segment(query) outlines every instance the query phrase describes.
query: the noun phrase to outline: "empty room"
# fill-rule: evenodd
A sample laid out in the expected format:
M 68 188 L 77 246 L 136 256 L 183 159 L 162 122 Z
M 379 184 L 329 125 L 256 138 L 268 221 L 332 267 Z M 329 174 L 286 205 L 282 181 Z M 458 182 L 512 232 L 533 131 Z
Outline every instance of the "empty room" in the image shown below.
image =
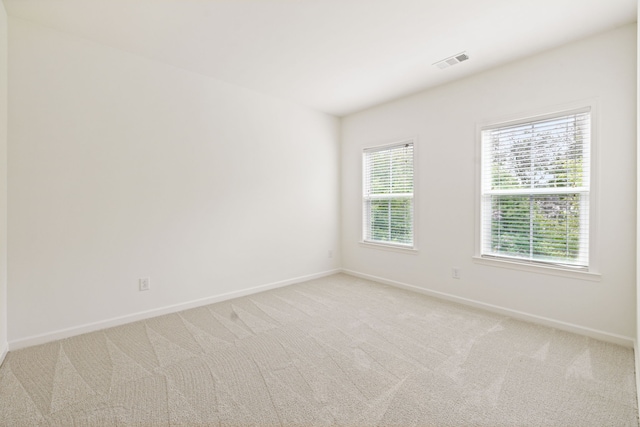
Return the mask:
M 638 2 L 631 0 L 0 0 L 0 426 L 638 426 L 638 134 Z

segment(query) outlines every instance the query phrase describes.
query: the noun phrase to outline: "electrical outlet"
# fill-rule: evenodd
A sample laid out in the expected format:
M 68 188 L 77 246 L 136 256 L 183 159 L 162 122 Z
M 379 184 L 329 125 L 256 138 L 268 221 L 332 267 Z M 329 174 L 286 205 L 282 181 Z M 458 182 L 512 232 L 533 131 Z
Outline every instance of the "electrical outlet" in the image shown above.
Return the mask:
M 150 278 L 146 277 L 144 278 L 140 278 L 139 281 L 139 291 L 146 291 L 150 289 Z
M 328 258 L 331 258 L 329 259 L 333 258 L 333 250 L 329 250 L 328 253 Z
M 456 267 L 452 268 L 452 277 L 455 279 L 460 279 L 461 277 L 461 269 Z

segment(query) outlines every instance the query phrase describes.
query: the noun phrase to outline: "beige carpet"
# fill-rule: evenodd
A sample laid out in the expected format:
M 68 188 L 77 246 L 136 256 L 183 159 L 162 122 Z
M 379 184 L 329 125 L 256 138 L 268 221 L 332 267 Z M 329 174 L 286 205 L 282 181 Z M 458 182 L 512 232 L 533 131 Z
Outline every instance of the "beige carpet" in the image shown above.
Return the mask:
M 50 425 L 55 426 L 251 426 L 311 426 L 328 425 L 359 426 L 638 426 L 633 356 L 630 349 L 472 309 L 344 275 L 334 276 L 9 353 L 0 371 L 0 424 L 4 426 Z

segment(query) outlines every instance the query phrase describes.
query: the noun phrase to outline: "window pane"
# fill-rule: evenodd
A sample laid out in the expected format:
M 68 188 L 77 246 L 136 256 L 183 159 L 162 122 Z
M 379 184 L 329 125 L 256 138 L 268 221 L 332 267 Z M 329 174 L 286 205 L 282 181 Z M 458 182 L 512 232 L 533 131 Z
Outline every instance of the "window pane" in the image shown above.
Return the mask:
M 374 195 L 409 193 L 413 193 L 413 145 L 409 144 L 405 146 L 398 147 L 367 153 L 365 153 L 366 173 L 367 182 L 365 184 L 367 194 Z
M 491 226 L 490 253 L 540 261 L 579 264 L 583 249 L 582 240 L 586 238 L 586 231 L 581 223 L 581 218 L 586 207 L 583 203 L 584 196 L 577 194 L 554 194 L 556 195 L 502 196 L 491 196 Z
M 588 136 L 589 117 L 583 114 L 552 119 L 489 131 L 491 158 L 490 172 L 492 176 L 491 189 L 543 188 L 556 187 L 580 187 L 586 184 L 585 175 L 588 171 L 584 166 L 589 164 L 584 162 L 586 146 L 584 141 Z
M 370 218 L 369 222 L 370 226 L 368 240 L 383 242 L 406 244 L 411 244 L 413 239 L 413 220 L 412 216 L 413 212 L 413 207 L 412 200 L 407 198 L 401 198 L 397 199 L 385 199 L 371 200 L 367 202 Z

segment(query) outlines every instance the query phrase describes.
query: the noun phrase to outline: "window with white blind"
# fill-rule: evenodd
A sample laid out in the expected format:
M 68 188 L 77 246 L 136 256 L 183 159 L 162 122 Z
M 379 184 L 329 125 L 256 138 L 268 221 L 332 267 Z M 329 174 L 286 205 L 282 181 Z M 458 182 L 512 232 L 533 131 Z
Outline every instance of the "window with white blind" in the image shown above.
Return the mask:
M 537 118 L 485 127 L 481 130 L 482 157 L 481 176 L 481 229 L 480 244 L 481 256 L 544 264 L 575 269 L 589 269 L 589 260 L 591 113 L 590 108 L 586 108 Z
M 371 243 L 378 243 L 408 248 L 414 248 L 414 140 L 409 140 L 387 146 L 365 149 L 363 153 L 363 241 Z

